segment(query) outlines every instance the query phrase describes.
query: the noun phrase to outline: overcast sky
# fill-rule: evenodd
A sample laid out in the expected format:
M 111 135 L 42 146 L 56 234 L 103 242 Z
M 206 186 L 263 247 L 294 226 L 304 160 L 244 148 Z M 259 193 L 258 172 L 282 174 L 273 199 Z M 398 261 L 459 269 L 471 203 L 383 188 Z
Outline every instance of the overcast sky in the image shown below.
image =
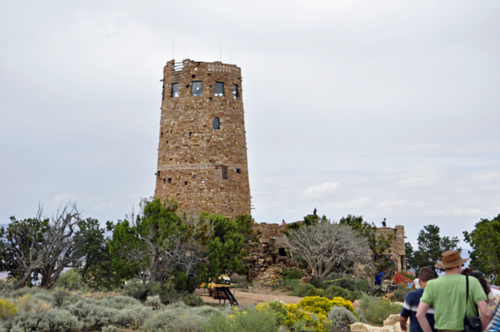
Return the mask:
M 11 214 L 21 219 L 34 216 L 40 201 L 49 215 L 68 200 L 75 201 L 84 216 L 104 221 L 123 219 L 140 200 L 154 194 L 160 116 L 162 67 L 171 59 L 234 63 L 242 69 L 250 182 L 254 218 L 259 222 L 298 221 L 315 209 L 334 221 L 348 214 L 363 215 L 364 219 L 378 223 L 386 217 L 389 225 L 405 225 L 408 240 L 414 243 L 418 232 L 426 224 L 439 225 L 442 235 L 460 236 L 482 218 L 490 219 L 500 213 L 500 1 L 293 1 L 223 1 L 92 1 L 16 1 L 0 2 L 0 223 L 8 223 Z

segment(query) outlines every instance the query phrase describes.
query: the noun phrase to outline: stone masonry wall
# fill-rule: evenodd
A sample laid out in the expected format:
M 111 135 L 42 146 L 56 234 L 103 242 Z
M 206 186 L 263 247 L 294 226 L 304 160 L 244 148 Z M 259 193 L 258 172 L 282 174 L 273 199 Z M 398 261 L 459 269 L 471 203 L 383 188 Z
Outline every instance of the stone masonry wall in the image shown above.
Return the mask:
M 295 262 L 287 256 L 283 256 L 286 251 L 286 245 L 283 239 L 284 233 L 287 229 L 287 224 L 283 222 L 280 224 L 254 223 L 254 232 L 260 232 L 261 236 L 260 243 L 252 245 L 252 255 L 246 258 L 249 273 L 248 278 L 252 280 L 261 275 L 265 275 L 267 271 L 273 270 L 273 273 L 268 273 L 271 279 L 276 279 L 275 273 L 279 273 L 276 267 L 283 268 L 281 267 L 296 268 Z M 392 245 L 388 253 L 395 262 L 398 271 L 406 270 L 405 265 L 404 226 L 396 226 L 395 228 L 385 227 L 377 228 L 377 236 L 393 234 L 393 240 Z M 306 274 L 311 271 L 303 270 Z M 368 251 L 367 255 L 371 255 Z
M 404 226 L 398 224 L 395 228 L 385 227 L 377 228 L 377 235 L 380 236 L 384 235 L 387 238 L 391 234 L 393 235 L 393 239 L 392 244 L 389 251 L 387 252 L 391 257 L 397 267 L 397 271 L 406 271 L 406 266 L 405 237 Z
M 180 64 L 170 60 L 164 68 L 163 86 L 155 197 L 162 199 L 168 198 L 175 199 L 183 209 L 203 210 L 232 217 L 238 214 L 250 214 L 250 195 L 242 91 L 241 69 L 234 65 L 223 64 L 219 62 L 210 63 L 194 61 L 187 59 Z M 223 83 L 224 91 L 223 96 L 215 96 L 215 82 Z M 193 95 L 193 82 L 201 82 L 202 95 Z M 174 84 L 178 85 L 178 96 L 173 95 Z M 214 121 L 219 122 L 219 128 L 214 130 Z M 236 86 L 237 95 L 233 95 L 233 86 Z

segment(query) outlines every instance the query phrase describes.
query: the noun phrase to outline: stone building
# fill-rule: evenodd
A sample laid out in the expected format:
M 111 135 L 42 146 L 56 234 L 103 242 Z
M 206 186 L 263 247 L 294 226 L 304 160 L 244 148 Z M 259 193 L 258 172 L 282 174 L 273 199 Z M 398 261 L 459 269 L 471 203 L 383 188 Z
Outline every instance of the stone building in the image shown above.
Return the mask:
M 260 243 L 254 245 L 254 249 L 251 256 L 246 257 L 247 265 L 249 270 L 248 277 L 251 280 L 265 274 L 270 275 L 272 280 L 279 277 L 279 272 L 282 267 L 296 267 L 293 261 L 287 256 L 286 245 L 283 239 L 284 233 L 287 229 L 287 224 L 283 222 L 280 224 L 254 223 L 254 231 L 261 234 Z M 376 236 L 384 236 L 387 238 L 391 233 L 393 236 L 392 244 L 386 253 L 394 263 L 395 270 L 400 271 L 406 271 L 405 256 L 405 247 L 404 243 L 405 239 L 404 230 L 404 226 L 398 225 L 394 228 L 386 227 L 377 228 Z M 302 271 L 307 274 L 307 270 Z M 271 274 L 267 271 L 273 271 Z M 366 255 L 370 255 L 369 251 Z
M 235 65 L 225 64 L 218 62 L 211 63 L 194 61 L 187 59 L 178 64 L 173 60 L 167 62 L 164 71 L 162 100 L 155 197 L 162 199 L 168 198 L 177 200 L 181 208 L 207 211 L 233 217 L 238 214 L 250 214 L 251 208 L 242 91 L 241 69 Z
M 400 271 L 406 271 L 406 262 L 405 239 L 405 235 L 404 226 L 400 225 L 396 225 L 394 228 L 388 227 L 383 227 L 377 228 L 377 236 L 383 236 L 386 238 L 392 234 L 393 238 L 390 248 L 387 253 L 390 257 L 394 263 L 395 270 Z

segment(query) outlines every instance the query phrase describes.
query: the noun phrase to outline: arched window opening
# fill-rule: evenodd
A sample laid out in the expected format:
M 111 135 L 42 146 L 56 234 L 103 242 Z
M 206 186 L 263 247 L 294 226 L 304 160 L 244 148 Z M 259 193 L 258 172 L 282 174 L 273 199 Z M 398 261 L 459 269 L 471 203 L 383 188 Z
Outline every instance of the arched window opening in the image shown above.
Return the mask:
M 220 128 L 220 120 L 219 118 L 215 118 L 213 121 L 213 129 L 215 130 L 219 130 Z

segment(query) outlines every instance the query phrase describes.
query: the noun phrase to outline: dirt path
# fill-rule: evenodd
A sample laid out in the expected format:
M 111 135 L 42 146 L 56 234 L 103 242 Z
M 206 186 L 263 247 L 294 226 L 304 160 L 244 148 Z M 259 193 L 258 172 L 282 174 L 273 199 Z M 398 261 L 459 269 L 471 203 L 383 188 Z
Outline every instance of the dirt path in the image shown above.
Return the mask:
M 240 289 L 231 289 L 240 306 L 245 307 L 255 303 L 269 302 L 277 298 L 287 304 L 292 303 L 298 303 L 303 297 L 291 296 L 286 293 L 279 291 L 264 290 L 256 292 L 247 292 Z M 206 289 L 197 289 L 196 294 L 200 296 L 206 304 L 219 304 L 219 300 L 213 299 L 213 297 L 210 297 Z M 221 299 L 221 304 L 225 303 Z

